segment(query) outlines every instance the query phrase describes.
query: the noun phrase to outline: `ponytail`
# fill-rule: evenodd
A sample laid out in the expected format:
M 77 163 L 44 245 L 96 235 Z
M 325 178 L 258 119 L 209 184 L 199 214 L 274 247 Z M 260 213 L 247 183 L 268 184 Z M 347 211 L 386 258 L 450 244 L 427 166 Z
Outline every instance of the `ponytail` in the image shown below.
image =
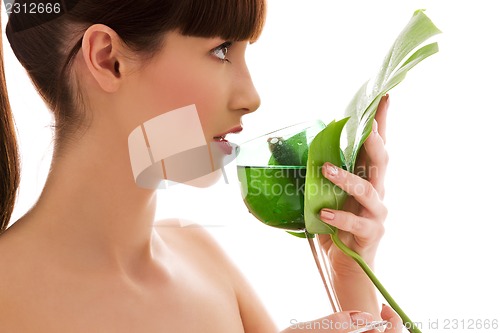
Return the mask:
M 18 149 L 13 118 L 9 102 L 4 71 L 3 52 L 3 43 L 1 33 L 0 34 L 0 234 L 6 230 L 10 220 L 11 215 L 13 211 L 20 178 L 20 171 Z M 2 25 L 0 16 L 0 27 Z

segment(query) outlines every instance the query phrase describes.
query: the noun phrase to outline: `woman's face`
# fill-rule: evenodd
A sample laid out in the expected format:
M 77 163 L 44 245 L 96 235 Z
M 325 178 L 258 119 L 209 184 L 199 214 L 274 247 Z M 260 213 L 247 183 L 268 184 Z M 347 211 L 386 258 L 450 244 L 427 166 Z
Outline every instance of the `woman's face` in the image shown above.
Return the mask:
M 128 106 L 135 104 L 136 110 L 130 114 L 138 115 L 138 122 L 144 122 L 158 115 L 189 105 L 195 104 L 207 143 L 218 141 L 218 137 L 230 131 L 239 131 L 242 116 L 256 110 L 260 104 L 260 99 L 255 89 L 245 62 L 245 53 L 247 42 L 230 42 L 217 38 L 186 37 L 176 32 L 169 32 L 166 37 L 165 44 L 163 48 L 155 58 L 136 74 L 138 79 L 134 81 L 134 100 Z M 192 129 L 186 128 L 187 133 Z
M 242 116 L 254 111 L 259 107 L 260 99 L 254 87 L 245 62 L 245 52 L 248 42 L 230 42 L 217 38 L 186 37 L 176 32 L 171 32 L 166 35 L 164 47 L 154 58 L 129 74 L 129 79 L 124 81 L 124 89 L 120 99 L 119 109 L 127 112 L 120 112 L 119 121 L 126 123 L 125 127 L 121 126 L 127 136 L 140 125 L 161 115 L 166 115 L 169 120 L 161 125 L 161 131 L 165 137 L 158 141 L 165 151 L 191 152 L 195 147 L 208 146 L 210 155 L 206 155 L 207 150 L 196 150 L 194 163 L 190 162 L 187 170 L 184 165 L 185 155 L 171 155 L 181 157 L 180 165 L 166 166 L 166 177 L 171 180 L 178 181 L 173 175 L 175 170 L 180 169 L 181 179 L 195 179 L 202 175 L 211 175 L 189 184 L 202 187 L 212 184 L 221 174 L 211 172 L 223 167 L 227 155 L 235 152 L 224 142 L 224 134 L 242 131 L 241 120 Z M 190 112 L 194 116 L 192 121 L 180 125 L 181 121 L 176 121 L 179 112 L 167 113 L 194 104 L 198 114 Z M 194 164 L 206 171 L 194 171 Z M 212 165 L 207 170 L 202 165 Z M 166 133 L 174 134 L 167 138 Z M 169 157 L 161 155 L 161 159 Z

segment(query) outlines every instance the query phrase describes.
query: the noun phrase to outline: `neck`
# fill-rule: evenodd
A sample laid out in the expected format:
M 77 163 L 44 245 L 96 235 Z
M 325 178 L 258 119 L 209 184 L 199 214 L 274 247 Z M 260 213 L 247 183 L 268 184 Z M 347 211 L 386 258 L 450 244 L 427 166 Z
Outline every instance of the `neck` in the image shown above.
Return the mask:
M 37 231 L 46 234 L 51 244 L 60 244 L 65 251 L 75 251 L 70 255 L 77 259 L 79 255 L 86 262 L 94 260 L 106 266 L 122 269 L 126 266 L 132 266 L 151 257 L 153 226 L 156 204 L 155 190 L 141 189 L 135 184 L 131 170 L 126 137 L 115 135 L 102 136 L 88 132 L 78 143 L 73 145 L 62 154 L 55 153 L 48 179 L 38 202 L 26 216 L 29 221 L 30 217 L 37 220 Z

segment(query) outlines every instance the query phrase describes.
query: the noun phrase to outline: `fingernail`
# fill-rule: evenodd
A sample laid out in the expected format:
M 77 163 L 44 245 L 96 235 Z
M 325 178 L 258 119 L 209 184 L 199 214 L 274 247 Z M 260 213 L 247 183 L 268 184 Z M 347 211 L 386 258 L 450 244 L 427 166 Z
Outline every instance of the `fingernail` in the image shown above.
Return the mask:
M 355 326 L 363 326 L 367 324 L 373 320 L 373 316 L 371 314 L 363 312 L 351 312 L 350 314 L 351 320 Z
M 374 118 L 373 120 L 372 126 L 372 130 L 375 134 L 376 133 L 378 132 L 378 123 Z
M 321 219 L 326 220 L 333 220 L 335 218 L 335 214 L 332 212 L 328 210 L 321 210 L 321 211 L 320 215 Z
M 326 171 L 329 177 L 334 177 L 338 175 L 338 168 L 335 166 L 329 163 L 327 163 L 326 166 Z

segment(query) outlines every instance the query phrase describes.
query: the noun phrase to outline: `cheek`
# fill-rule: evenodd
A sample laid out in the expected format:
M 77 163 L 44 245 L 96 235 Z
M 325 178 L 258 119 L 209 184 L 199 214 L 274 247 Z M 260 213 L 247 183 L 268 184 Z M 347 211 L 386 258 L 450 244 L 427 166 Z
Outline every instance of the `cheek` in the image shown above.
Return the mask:
M 160 72 L 153 75 L 145 76 L 140 85 L 138 93 L 139 100 L 141 100 L 142 105 L 141 109 L 144 115 L 146 120 L 174 109 L 191 104 L 193 105 L 192 96 L 187 86 L 183 84 L 180 80 L 177 80 L 174 74 L 168 74 L 162 75 Z
M 145 108 L 150 118 L 168 111 L 189 105 L 195 104 L 198 111 L 199 117 L 207 139 L 212 139 L 214 128 L 219 121 L 221 113 L 225 111 L 227 103 L 228 87 L 218 82 L 223 82 L 220 73 L 211 71 L 203 70 L 194 66 L 184 66 L 189 70 L 183 70 L 180 65 L 175 67 L 165 68 L 149 77 L 145 86 L 148 89 L 143 89 L 145 104 Z
M 206 141 L 211 141 L 213 137 L 221 131 L 221 123 L 224 124 L 224 118 L 230 94 L 231 83 L 223 66 L 217 63 L 212 63 L 206 58 L 200 59 L 184 54 L 180 56 L 176 55 L 166 56 L 160 59 L 155 63 L 137 72 L 137 79 L 133 81 L 133 86 L 126 92 L 131 96 L 124 96 L 127 101 L 125 106 L 131 114 L 129 118 L 132 130 L 146 121 L 164 113 L 192 104 L 196 106 Z

